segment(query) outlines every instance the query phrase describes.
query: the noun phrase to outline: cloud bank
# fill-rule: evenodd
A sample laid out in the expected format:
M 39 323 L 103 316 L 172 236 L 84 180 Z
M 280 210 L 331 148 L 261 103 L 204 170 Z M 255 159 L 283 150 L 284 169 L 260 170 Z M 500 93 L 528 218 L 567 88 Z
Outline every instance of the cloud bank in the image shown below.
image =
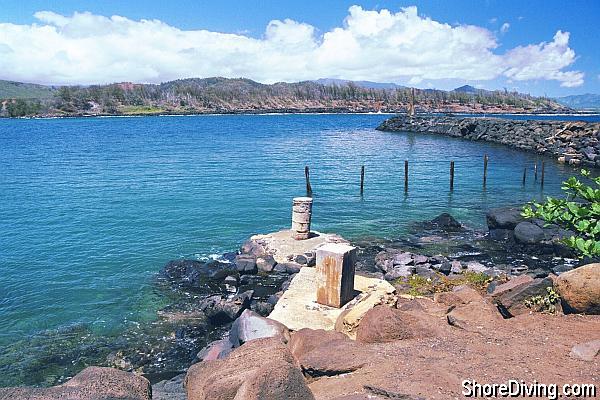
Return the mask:
M 387 81 L 416 85 L 426 80 L 456 79 L 474 81 L 486 81 L 503 77 L 512 81 L 535 80 L 553 80 L 568 88 L 583 84 L 584 73 L 566 69 L 576 61 L 576 54 L 569 46 L 569 33 L 558 31 L 552 41 L 520 46 L 499 54 L 497 38 L 487 29 L 471 25 L 449 25 L 419 15 L 416 7 L 402 8 L 399 12 L 365 10 L 359 6 L 352 6 L 340 27 L 320 34 L 314 26 L 288 19 L 271 21 L 261 38 L 202 30 L 182 30 L 157 20 L 133 20 L 120 16 L 105 17 L 86 12 L 65 16 L 49 11 L 35 13 L 36 23 L 29 25 L 0 23 L 0 79 L 57 84 L 89 84 L 128 81 L 154 83 L 178 78 L 219 76 L 230 77 L 245 77 L 266 83 L 315 79 L 324 77 L 357 80 Z

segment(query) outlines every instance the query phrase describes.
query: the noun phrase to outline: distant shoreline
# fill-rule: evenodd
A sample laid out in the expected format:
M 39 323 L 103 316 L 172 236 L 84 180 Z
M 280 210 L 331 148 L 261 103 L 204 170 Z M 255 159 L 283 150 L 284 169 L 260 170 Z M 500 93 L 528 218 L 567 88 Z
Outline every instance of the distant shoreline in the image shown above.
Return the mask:
M 244 111 L 220 112 L 171 113 L 143 113 L 121 114 L 84 114 L 62 115 L 47 115 L 25 116 L 14 117 L 0 116 L 0 119 L 28 119 L 65 119 L 88 118 L 127 118 L 132 117 L 136 118 L 145 117 L 183 117 L 206 116 L 256 115 L 260 115 L 264 116 L 271 115 L 385 115 L 402 115 L 405 111 L 393 112 L 376 112 L 354 111 L 303 111 L 299 110 L 291 111 L 275 111 L 261 110 L 256 112 L 245 110 Z M 579 117 L 600 116 L 600 112 L 550 113 L 514 112 L 507 112 L 496 113 L 442 112 L 420 113 L 416 116 L 442 116 L 465 117 L 488 117 L 492 118 L 505 115 L 510 116 L 534 116 Z

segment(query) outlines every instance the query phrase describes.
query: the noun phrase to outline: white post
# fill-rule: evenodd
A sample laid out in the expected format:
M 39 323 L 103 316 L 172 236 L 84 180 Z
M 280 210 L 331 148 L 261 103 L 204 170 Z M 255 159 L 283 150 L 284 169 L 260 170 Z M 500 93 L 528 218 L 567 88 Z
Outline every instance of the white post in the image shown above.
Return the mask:
M 309 197 L 298 197 L 293 199 L 292 226 L 292 235 L 294 239 L 299 240 L 309 239 L 310 234 L 310 229 L 312 210 L 312 205 L 313 199 Z

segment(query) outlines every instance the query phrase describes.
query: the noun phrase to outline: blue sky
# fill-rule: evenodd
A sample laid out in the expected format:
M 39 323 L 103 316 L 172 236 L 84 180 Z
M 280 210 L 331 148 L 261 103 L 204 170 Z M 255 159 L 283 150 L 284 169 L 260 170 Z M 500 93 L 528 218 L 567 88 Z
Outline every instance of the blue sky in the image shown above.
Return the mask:
M 72 83 L 102 83 L 115 80 L 128 80 L 150 82 L 210 74 L 235 77 L 242 74 L 260 81 L 287 81 L 328 77 L 390 81 L 420 87 L 450 88 L 466 83 L 489 89 L 509 88 L 538 95 L 553 96 L 591 92 L 600 93 L 600 60 L 598 41 L 600 34 L 600 1 L 594 1 L 343 1 L 177 1 L 49 1 L 0 1 L 0 78 L 57 84 Z M 141 19 L 160 20 L 160 25 L 135 26 Z M 74 12 L 88 12 L 87 18 L 70 19 Z M 416 5 L 416 18 L 404 8 Z M 110 20 L 113 15 L 125 17 L 126 22 Z M 402 38 L 409 37 L 420 44 L 403 43 Z M 387 10 L 391 16 L 366 13 Z M 34 27 L 46 26 L 54 36 Z M 461 26 L 473 26 L 477 29 L 454 29 Z M 386 30 L 374 28 L 373 24 L 386 26 Z M 144 39 L 151 37 L 153 42 L 150 47 Z M 216 33 L 229 33 L 235 36 L 220 36 Z M 186 45 L 175 49 L 173 43 Z M 350 12 L 353 4 L 361 7 Z M 411 37 L 409 32 L 422 32 Z M 39 11 L 51 11 L 40 16 Z M 112 48 L 110 37 L 117 46 Z

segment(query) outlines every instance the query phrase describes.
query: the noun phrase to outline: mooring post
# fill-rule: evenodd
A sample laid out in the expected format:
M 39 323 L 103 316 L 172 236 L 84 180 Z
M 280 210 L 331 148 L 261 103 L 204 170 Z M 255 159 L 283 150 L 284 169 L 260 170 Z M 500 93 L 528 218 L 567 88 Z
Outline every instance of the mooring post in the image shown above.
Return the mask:
M 340 243 L 328 243 L 318 248 L 316 252 L 317 297 L 317 303 L 333 307 L 340 308 L 354 298 L 354 294 L 355 262 L 356 262 L 356 247 Z
M 294 239 L 299 240 L 309 239 L 310 235 L 310 230 L 313 199 L 310 197 L 298 197 L 293 199 L 292 222 L 292 235 Z
M 306 188 L 306 192 L 308 197 L 311 197 L 312 195 L 312 188 L 310 182 L 310 178 L 309 167 L 307 166 L 305 166 L 305 172 Z
M 363 195 L 364 185 L 364 181 L 365 169 L 364 164 L 361 168 L 360 183 L 360 193 L 361 197 Z
M 541 184 L 542 188 L 544 186 L 545 172 L 545 162 L 546 161 L 542 160 L 541 167 Z
M 537 182 L 538 177 L 537 160 L 536 161 L 534 165 L 534 181 Z
M 450 164 L 450 188 L 451 192 L 453 190 L 454 182 L 454 161 L 451 161 Z
M 484 188 L 486 186 L 487 178 L 488 157 L 487 153 L 485 156 L 484 154 L 484 158 L 483 177 L 483 184 Z
M 404 189 L 406 193 L 408 190 L 408 184 L 409 168 L 409 164 L 408 160 L 405 160 L 404 165 Z
M 522 185 L 524 186 L 526 182 L 526 175 L 527 169 L 528 168 L 524 167 L 522 181 Z

